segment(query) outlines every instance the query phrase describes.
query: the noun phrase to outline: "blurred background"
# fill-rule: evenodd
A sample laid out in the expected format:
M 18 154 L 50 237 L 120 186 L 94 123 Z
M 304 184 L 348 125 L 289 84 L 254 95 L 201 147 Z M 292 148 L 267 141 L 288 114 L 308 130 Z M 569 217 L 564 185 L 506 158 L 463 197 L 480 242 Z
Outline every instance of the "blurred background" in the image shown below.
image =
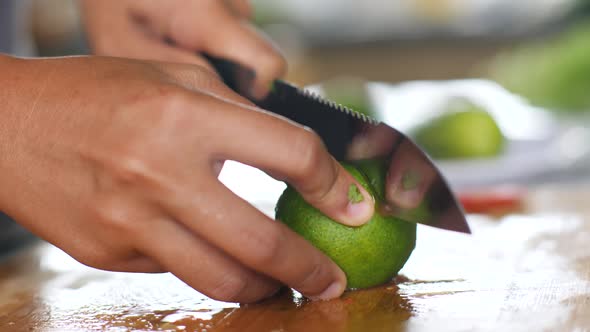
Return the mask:
M 282 49 L 290 65 L 287 80 L 310 88 L 356 110 L 376 116 L 406 132 L 431 154 L 456 190 L 466 190 L 517 185 L 525 188 L 530 185 L 559 183 L 588 184 L 590 174 L 590 0 L 344 0 L 251 0 L 255 10 L 254 20 Z M 74 0 L 31 0 L 27 16 L 32 54 L 50 56 L 89 53 Z
M 255 22 L 281 46 L 290 63 L 289 79 L 301 84 L 323 81 L 343 74 L 360 76 L 368 80 L 394 82 L 421 79 L 447 79 L 482 76 L 479 69 L 498 53 L 522 44 L 555 37 L 572 24 L 585 18 L 590 2 L 585 0 L 367 0 L 326 0 L 322 1 L 300 0 L 252 0 L 255 10 Z M 31 27 L 39 55 L 79 54 L 87 51 L 76 8 L 76 0 L 28 0 L 32 3 Z

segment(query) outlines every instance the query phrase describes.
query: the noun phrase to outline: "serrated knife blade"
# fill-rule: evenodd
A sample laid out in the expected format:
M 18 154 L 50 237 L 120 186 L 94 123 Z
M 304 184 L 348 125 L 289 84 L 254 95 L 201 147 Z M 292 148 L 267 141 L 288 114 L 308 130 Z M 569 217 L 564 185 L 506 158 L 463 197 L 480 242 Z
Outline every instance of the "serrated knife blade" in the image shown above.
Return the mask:
M 383 189 L 378 198 L 382 202 L 380 211 L 409 221 L 447 230 L 466 233 L 470 232 L 463 210 L 440 171 L 433 162 L 414 142 L 401 132 L 375 118 L 362 114 L 326 99 L 316 94 L 281 80 L 274 81 L 270 94 L 261 101 L 251 97 L 250 92 L 254 76 L 252 71 L 228 60 L 207 56 L 226 84 L 236 92 L 252 101 L 261 108 L 282 116 L 313 130 L 320 136 L 329 152 L 339 161 L 357 163 L 366 173 L 374 170 L 376 174 L 388 174 L 377 182 Z

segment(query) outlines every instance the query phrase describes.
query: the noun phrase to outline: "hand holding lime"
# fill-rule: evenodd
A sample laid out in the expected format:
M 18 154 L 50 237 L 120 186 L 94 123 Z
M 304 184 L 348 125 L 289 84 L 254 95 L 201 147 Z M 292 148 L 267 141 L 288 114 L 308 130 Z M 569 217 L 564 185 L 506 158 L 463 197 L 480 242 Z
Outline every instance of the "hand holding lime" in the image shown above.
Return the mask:
M 343 225 L 329 218 L 303 200 L 301 196 L 292 188 L 288 187 L 279 199 L 276 209 L 276 218 L 284 223 L 294 231 L 302 236 L 327 255 L 345 272 L 348 281 L 347 288 L 367 288 L 388 282 L 396 275 L 406 262 L 415 246 L 416 236 L 416 225 L 393 217 L 381 215 L 377 206 L 373 216 L 369 222 L 359 227 L 351 227 Z M 378 196 L 366 175 L 353 166 L 346 164 L 342 164 L 372 196 Z M 351 200 L 358 199 L 352 189 L 349 195 Z

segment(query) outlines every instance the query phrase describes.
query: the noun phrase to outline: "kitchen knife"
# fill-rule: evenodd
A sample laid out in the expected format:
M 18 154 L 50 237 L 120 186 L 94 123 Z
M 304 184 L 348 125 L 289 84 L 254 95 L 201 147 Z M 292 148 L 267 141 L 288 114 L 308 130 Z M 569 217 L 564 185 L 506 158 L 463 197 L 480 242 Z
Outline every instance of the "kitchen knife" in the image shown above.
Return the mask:
M 388 174 L 385 178 L 378 180 L 377 186 L 384 187 L 383 193 L 376 197 L 382 201 L 382 212 L 413 222 L 453 231 L 470 233 L 464 212 L 441 173 L 427 155 L 410 139 L 397 130 L 381 121 L 386 118 L 377 114 L 373 118 L 323 98 L 318 95 L 281 80 L 276 80 L 272 85 L 270 93 L 262 100 L 257 100 L 251 96 L 250 91 L 255 76 L 253 71 L 228 60 L 205 55 L 229 87 L 263 109 L 275 113 L 314 130 L 322 139 L 327 149 L 336 160 L 360 164 L 363 170 L 377 174 Z

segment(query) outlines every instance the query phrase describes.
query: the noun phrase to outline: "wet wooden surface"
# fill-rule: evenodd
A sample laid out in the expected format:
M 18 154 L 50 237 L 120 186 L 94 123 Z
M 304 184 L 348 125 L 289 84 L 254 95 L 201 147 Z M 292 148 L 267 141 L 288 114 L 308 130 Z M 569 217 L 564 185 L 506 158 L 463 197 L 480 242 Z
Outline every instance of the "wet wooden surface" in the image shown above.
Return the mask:
M 563 188 L 537 190 L 528 197 L 526 211 L 498 218 L 471 215 L 472 237 L 420 227 L 417 248 L 396 282 L 379 288 L 349 293 L 340 299 L 326 302 L 308 303 L 295 293 L 287 292 L 262 304 L 243 306 L 212 301 L 194 291 L 170 275 L 121 274 L 98 271 L 82 266 L 57 249 L 47 244 L 41 244 L 18 253 L 0 263 L 0 331 L 331 331 L 590 331 L 590 190 Z

